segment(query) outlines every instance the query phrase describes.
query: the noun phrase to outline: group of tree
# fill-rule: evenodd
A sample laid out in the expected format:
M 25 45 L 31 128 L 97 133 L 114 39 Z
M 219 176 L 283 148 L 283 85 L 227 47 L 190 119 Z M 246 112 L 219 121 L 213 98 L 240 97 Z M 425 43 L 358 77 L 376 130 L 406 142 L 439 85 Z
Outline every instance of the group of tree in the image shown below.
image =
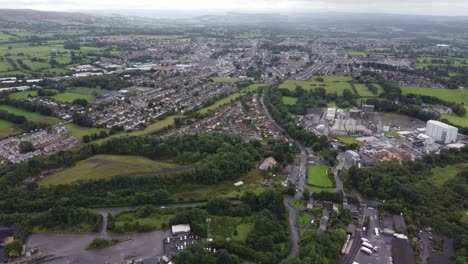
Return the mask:
M 0 110 L 0 119 L 6 120 L 16 124 L 23 124 L 27 122 L 27 119 L 23 116 L 18 115 L 2 110 Z

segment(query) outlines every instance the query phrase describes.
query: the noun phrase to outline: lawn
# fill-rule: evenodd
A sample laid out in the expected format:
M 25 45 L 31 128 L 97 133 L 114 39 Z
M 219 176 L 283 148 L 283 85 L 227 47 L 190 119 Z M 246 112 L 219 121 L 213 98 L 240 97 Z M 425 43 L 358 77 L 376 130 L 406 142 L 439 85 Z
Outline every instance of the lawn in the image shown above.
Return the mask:
M 313 76 L 310 80 L 305 81 L 291 80 L 287 80 L 281 83 L 279 87 L 284 89 L 295 90 L 297 86 L 301 86 L 304 90 L 310 90 L 315 89 L 321 87 L 325 89 L 329 93 L 337 93 L 338 95 L 342 95 L 344 90 L 348 89 L 352 92 L 352 88 L 349 82 L 353 78 L 349 76 Z M 325 80 L 322 82 L 317 80 L 319 77 Z
M 45 186 L 63 184 L 68 184 L 78 180 L 108 179 L 114 176 L 121 175 L 128 175 L 133 176 L 154 174 L 175 168 L 178 165 L 154 161 L 138 156 L 101 155 L 97 155 L 90 158 L 80 161 L 74 166 L 47 177 L 40 181 L 40 184 Z
M 455 114 L 443 114 L 440 116 L 444 119 L 447 119 L 449 122 L 455 125 L 463 127 L 468 127 L 468 120 L 467 115 L 466 115 L 462 117 L 458 116 Z
M 366 56 L 366 52 L 352 50 L 348 50 L 350 51 L 347 51 L 349 55 L 359 57 L 364 57 Z
M 356 137 L 352 136 L 338 136 L 337 139 L 343 143 L 348 144 L 360 144 L 356 139 Z
M 378 88 L 377 94 L 373 94 L 372 92 L 368 90 L 368 87 L 364 84 L 354 84 L 355 87 L 358 93 L 361 97 L 376 97 L 383 92 L 383 91 L 382 87 L 378 84 L 372 84 Z
M 295 105 L 297 102 L 298 98 L 294 97 L 287 96 L 283 96 L 282 99 L 283 103 L 286 105 Z
M 291 200 L 290 204 L 291 204 L 294 209 L 295 207 L 295 209 L 300 211 L 302 210 L 306 210 L 306 202 L 304 200 L 300 199 L 301 200 Z
M 312 186 L 330 188 L 334 186 L 334 184 L 333 183 L 328 176 L 328 166 L 324 166 L 308 165 L 307 168 L 307 183 Z
M 86 95 L 68 92 L 64 92 L 66 93 L 60 93 L 56 95 L 52 96 L 52 98 L 58 101 L 72 103 L 74 100 L 79 99 L 84 99 L 88 101 L 93 101 L 95 98 L 95 96 L 91 95 Z
M 254 229 L 254 224 L 252 223 L 243 223 L 238 225 L 237 225 L 236 229 L 237 231 L 237 235 L 233 235 L 232 238 L 232 239 L 236 241 L 245 242 L 247 238 L 249 232 Z
M 211 78 L 214 82 L 219 83 L 233 83 L 238 82 L 241 80 L 237 78 L 221 77 L 213 77 Z
M 90 136 L 93 134 L 98 134 L 102 131 L 109 133 L 109 129 L 103 128 L 92 128 L 79 126 L 75 124 L 71 123 L 70 124 L 66 124 L 64 127 L 69 131 L 70 135 L 71 135 L 81 140 L 85 135 Z
M 18 115 L 24 116 L 28 121 L 40 123 L 50 124 L 54 124 L 59 123 L 60 119 L 53 117 L 45 116 L 38 113 L 32 112 L 27 111 L 22 109 L 7 105 L 0 105 L 0 110 L 4 110 L 11 113 Z
M 302 228 L 308 224 L 311 220 L 311 215 L 305 213 L 301 213 L 298 218 L 298 225 L 301 229 Z
M 29 91 L 22 91 L 9 94 L 9 98 L 12 100 L 19 100 L 25 98 L 29 96 L 33 97 L 37 96 L 37 92 L 36 90 L 33 90 Z M 58 90 L 52 89 L 46 89 L 46 91 L 51 91 L 58 92 Z
M 444 167 L 436 167 L 432 169 L 432 175 L 429 179 L 430 182 L 437 186 L 442 186 L 448 181 L 454 178 L 463 170 L 467 168 L 468 168 L 468 163 L 459 163 L 452 165 L 448 165 Z
M 6 129 L 12 127 L 14 124 L 6 120 L 0 119 L 0 129 Z

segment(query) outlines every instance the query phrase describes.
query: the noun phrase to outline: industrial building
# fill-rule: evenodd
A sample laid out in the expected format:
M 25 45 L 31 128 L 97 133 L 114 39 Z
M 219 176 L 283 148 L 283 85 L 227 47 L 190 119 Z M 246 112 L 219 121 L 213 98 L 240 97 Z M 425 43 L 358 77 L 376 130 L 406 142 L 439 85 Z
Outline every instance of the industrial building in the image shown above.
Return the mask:
M 431 137 L 432 138 L 437 142 L 443 143 L 446 144 L 456 142 L 457 138 L 458 130 L 458 128 L 448 125 L 439 121 L 433 120 L 429 120 L 427 123 L 425 133 L 426 135 Z

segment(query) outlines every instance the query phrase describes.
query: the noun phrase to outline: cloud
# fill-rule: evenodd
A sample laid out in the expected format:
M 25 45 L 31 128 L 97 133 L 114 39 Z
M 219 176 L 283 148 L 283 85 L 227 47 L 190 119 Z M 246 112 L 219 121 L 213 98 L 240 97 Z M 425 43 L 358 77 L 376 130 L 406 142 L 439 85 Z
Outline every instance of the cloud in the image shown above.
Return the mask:
M 6 0 L 0 0 L 2 2 L 2 8 L 25 8 L 45 10 L 85 10 L 94 9 L 109 10 L 122 9 L 126 10 L 133 9 L 143 9 L 147 10 L 151 9 L 190 10 L 206 11 L 213 10 L 240 11 L 269 12 L 312 12 L 316 11 L 363 12 L 408 14 L 431 15 L 445 15 L 449 16 L 458 15 L 466 16 L 468 8 L 468 1 L 462 0 L 446 0 L 442 1 L 428 0 L 169 0 L 136 0 L 134 1 L 122 0 L 18 0 L 14 1 Z

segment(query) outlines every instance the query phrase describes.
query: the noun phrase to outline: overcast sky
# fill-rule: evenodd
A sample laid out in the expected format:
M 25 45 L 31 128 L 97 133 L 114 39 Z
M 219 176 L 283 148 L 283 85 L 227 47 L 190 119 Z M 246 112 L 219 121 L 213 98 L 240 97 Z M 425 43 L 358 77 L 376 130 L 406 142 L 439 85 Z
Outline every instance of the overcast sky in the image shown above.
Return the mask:
M 311 12 L 361 12 L 384 13 L 430 15 L 453 16 L 468 16 L 468 0 L 132 0 L 15 0 L 0 0 L 0 8 L 20 8 L 61 11 L 78 10 L 126 10 L 133 9 L 148 10 L 152 9 L 161 10 L 182 10 L 207 11 L 220 10 L 224 11 L 261 12 L 294 12 L 298 13 Z

